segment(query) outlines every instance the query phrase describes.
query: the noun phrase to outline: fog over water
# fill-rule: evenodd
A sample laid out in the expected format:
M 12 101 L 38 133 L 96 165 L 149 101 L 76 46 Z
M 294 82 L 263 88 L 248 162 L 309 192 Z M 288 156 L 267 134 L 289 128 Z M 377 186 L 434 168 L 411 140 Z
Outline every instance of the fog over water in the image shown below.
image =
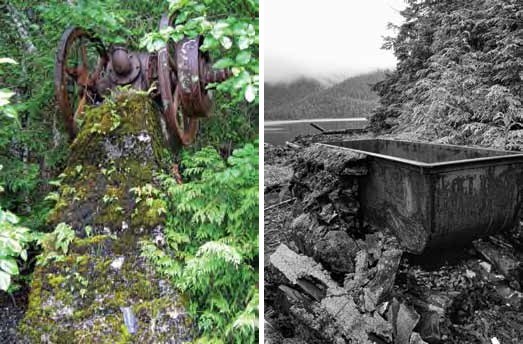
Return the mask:
M 379 69 L 394 68 L 396 60 L 392 52 L 381 49 L 383 42 L 383 36 L 392 35 L 394 31 L 386 29 L 388 23 L 400 24 L 402 19 L 399 13 L 405 6 L 403 0 L 370 0 L 365 1 L 331 0 L 314 1 L 292 0 L 263 0 L 264 68 L 264 78 L 267 83 L 290 81 L 303 76 L 331 82 L 340 81 L 347 77 Z

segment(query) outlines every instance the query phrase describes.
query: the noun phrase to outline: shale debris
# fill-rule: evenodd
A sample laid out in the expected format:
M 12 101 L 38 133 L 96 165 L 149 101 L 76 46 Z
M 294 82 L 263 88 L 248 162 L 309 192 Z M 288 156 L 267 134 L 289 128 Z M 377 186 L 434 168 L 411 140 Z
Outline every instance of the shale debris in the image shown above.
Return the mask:
M 295 201 L 268 208 L 265 213 L 265 265 L 266 343 L 377 343 L 381 344 L 494 343 L 523 343 L 523 317 L 521 285 L 521 227 L 513 231 L 478 240 L 466 247 L 426 252 L 418 256 L 404 253 L 399 242 L 387 228 L 377 228 L 364 222 L 361 215 L 360 188 L 367 172 L 366 156 L 341 149 L 317 145 L 302 137 L 299 142 L 303 148 L 277 147 L 266 147 L 266 160 L 276 173 L 265 175 L 278 175 L 280 170 L 292 171 L 292 178 L 282 178 L 282 182 L 265 189 L 266 200 L 278 197 Z

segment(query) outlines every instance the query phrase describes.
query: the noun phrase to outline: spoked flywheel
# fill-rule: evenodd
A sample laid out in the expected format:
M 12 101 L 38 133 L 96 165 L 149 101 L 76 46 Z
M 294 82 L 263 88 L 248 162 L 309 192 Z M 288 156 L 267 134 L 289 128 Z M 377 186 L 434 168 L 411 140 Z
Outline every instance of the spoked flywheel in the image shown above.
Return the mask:
M 86 104 L 94 104 L 100 100 L 96 90 L 96 82 L 102 75 L 108 62 L 108 58 L 106 50 L 102 42 L 81 28 L 74 27 L 66 30 L 62 36 L 57 53 L 56 58 L 54 81 L 55 85 L 55 92 L 59 108 L 64 117 L 65 125 L 71 139 L 73 139 L 77 133 L 76 119 L 84 110 Z

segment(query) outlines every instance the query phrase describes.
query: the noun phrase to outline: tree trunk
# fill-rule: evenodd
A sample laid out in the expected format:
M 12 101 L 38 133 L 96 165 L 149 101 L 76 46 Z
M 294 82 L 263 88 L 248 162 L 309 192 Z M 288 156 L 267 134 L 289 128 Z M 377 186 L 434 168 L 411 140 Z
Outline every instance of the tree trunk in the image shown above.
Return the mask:
M 13 6 L 8 4 L 7 9 L 12 20 L 14 24 L 22 42 L 24 42 L 25 49 L 28 54 L 32 54 L 37 51 L 36 47 L 32 42 L 28 33 L 27 29 L 22 21 L 20 12 Z

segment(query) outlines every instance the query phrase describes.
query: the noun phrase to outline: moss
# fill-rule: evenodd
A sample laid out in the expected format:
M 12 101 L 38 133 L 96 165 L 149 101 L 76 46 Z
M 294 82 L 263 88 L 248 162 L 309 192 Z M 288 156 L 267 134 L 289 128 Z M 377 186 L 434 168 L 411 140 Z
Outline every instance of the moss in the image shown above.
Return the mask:
M 68 255 L 62 261 L 52 261 L 46 266 L 40 266 L 35 269 L 28 310 L 20 326 L 20 333 L 31 342 L 40 342 L 42 338 L 55 343 L 65 343 L 74 338 L 76 343 L 91 343 L 166 342 L 167 338 L 175 338 L 185 331 L 186 320 L 182 317 L 174 319 L 168 314 L 179 314 L 183 308 L 176 293 L 162 286 L 156 274 L 139 255 L 138 242 L 154 228 L 165 221 L 163 214 L 157 210 L 166 206 L 159 200 L 153 200 L 152 205 L 137 201 L 129 189 L 150 183 L 154 184 L 153 177 L 156 171 L 162 170 L 161 154 L 166 146 L 158 119 L 158 113 L 146 95 L 128 94 L 117 96 L 98 107 L 88 109 L 81 131 L 71 147 L 70 157 L 59 192 L 59 199 L 49 218 L 49 223 L 55 225 L 63 221 L 72 226 L 80 237 L 74 239 L 70 246 Z M 139 331 L 131 337 L 124 325 L 121 307 L 130 307 L 140 315 Z M 86 225 L 92 226 L 92 234 L 88 238 L 85 232 Z M 183 321 L 183 327 L 171 326 L 174 321 Z M 123 266 L 111 264 L 123 258 Z M 109 228 L 114 235 L 105 235 L 105 228 Z M 143 140 L 143 133 L 151 138 Z
M 120 328 L 120 332 L 121 336 L 119 341 L 116 343 L 120 344 L 131 343 L 133 338 L 131 334 L 129 333 L 125 324 L 122 324 Z
M 116 343 L 121 342 L 122 338 L 121 327 L 122 321 L 121 317 L 114 315 L 110 315 L 103 318 L 94 319 L 90 328 L 75 330 L 72 338 L 75 338 L 75 343 L 81 344 L 94 343 Z M 128 341 L 124 341 L 123 343 L 128 343 Z
M 127 219 L 126 210 L 122 204 L 118 203 L 112 203 L 105 206 L 99 213 L 93 221 L 93 224 L 98 225 L 112 229 L 120 228 L 123 222 Z
M 102 244 L 106 244 L 106 240 L 107 241 L 115 240 L 111 236 L 107 235 L 97 235 L 92 237 L 80 238 L 75 238 L 71 244 L 70 250 L 78 253 L 82 252 L 86 252 L 90 249 L 98 245 Z
M 161 224 L 165 223 L 165 213 L 160 210 L 166 209 L 166 205 L 164 201 L 159 199 L 154 199 L 150 205 L 149 205 L 143 200 L 139 202 L 133 212 L 131 219 L 131 223 L 134 228 L 153 228 Z
M 105 227 L 115 231 L 121 230 L 123 221 L 130 223 L 132 214 L 135 210 L 135 200 L 129 189 L 151 182 L 156 171 L 161 169 L 161 158 L 165 145 L 158 119 L 157 113 L 146 96 L 135 94 L 117 96 L 114 101 L 86 112 L 86 120 L 79 135 L 72 146 L 71 158 L 65 171 L 59 201 L 48 217 L 48 223 L 53 226 L 61 222 L 67 222 L 77 231 L 78 236 L 84 236 L 83 227 L 89 224 L 94 227 L 97 234 L 101 233 Z M 115 149 L 124 149 L 127 154 L 109 159 L 105 146 L 107 139 L 115 145 L 121 146 L 122 140 L 133 136 L 129 144 L 131 148 L 126 150 L 121 147 Z M 138 228 L 158 225 L 164 220 L 150 211 L 143 220 L 136 220 Z M 120 124 L 107 133 L 103 127 L 101 133 L 94 129 L 106 126 L 118 116 Z M 142 144 L 135 138 L 138 134 L 142 135 L 145 131 L 150 138 L 150 143 Z M 152 147 L 152 156 L 141 151 L 148 146 Z
M 123 93 L 108 101 L 104 105 L 94 108 L 89 109 L 86 113 L 86 118 L 79 134 L 71 148 L 80 152 L 85 152 L 81 148 L 87 145 L 92 145 L 93 138 L 99 140 L 110 135 L 114 132 L 119 136 L 134 135 L 144 131 L 148 132 L 153 139 L 155 158 L 159 161 L 161 151 L 165 146 L 162 132 L 157 119 L 157 112 L 153 105 L 150 101 L 148 95 L 133 93 Z
M 161 297 L 158 279 L 153 275 L 151 270 L 144 269 L 143 261 L 135 255 L 127 256 L 120 270 L 116 271 L 110 266 L 115 256 L 106 257 L 102 256 L 96 257 L 73 254 L 57 266 L 36 269 L 29 309 L 20 327 L 20 331 L 33 342 L 39 342 L 43 333 L 56 343 L 61 343 L 64 335 L 74 339 L 78 343 L 107 342 L 116 343 L 126 343 L 134 341 L 161 342 L 177 334 L 180 327 L 191 329 L 191 321 L 185 316 L 182 301 L 176 301 L 176 295 L 169 294 Z M 139 322 L 138 332 L 132 335 L 122 329 L 124 322 L 120 307 L 131 307 Z M 75 272 L 78 272 L 87 267 L 82 276 L 89 276 L 89 285 L 84 299 L 79 298 L 78 293 L 81 286 L 77 280 Z M 151 334 L 150 326 L 154 323 L 163 324 L 164 334 Z M 70 307 L 71 314 L 57 316 L 56 312 Z M 61 326 L 49 326 L 49 324 L 55 324 L 55 319 Z M 98 238 L 92 242 L 98 243 L 105 242 Z M 92 324 L 87 328 L 76 324 L 87 324 Z M 81 244 L 87 243 L 89 239 L 81 239 Z M 39 281 L 43 281 L 43 288 Z M 56 283 L 61 285 L 55 288 Z M 51 272 L 59 269 L 57 273 Z
M 62 195 L 57 202 L 54 208 L 49 212 L 47 216 L 46 221 L 48 224 L 56 224 L 60 222 L 60 217 L 62 213 L 67 207 L 69 203 Z
M 121 234 L 118 238 L 118 240 L 113 241 L 112 244 L 111 250 L 114 254 L 121 255 L 127 255 L 132 254 L 137 255 L 139 254 L 138 241 L 138 237 L 132 231 L 128 231 Z
M 124 193 L 123 189 L 116 186 L 108 186 L 106 190 L 106 196 L 113 200 L 119 201 L 118 200 L 122 198 L 123 198 Z
M 54 288 L 59 288 L 66 280 L 66 278 L 62 276 L 58 275 L 56 276 L 51 276 L 48 280 L 49 285 Z
M 145 166 L 137 160 L 127 159 L 122 161 L 119 169 L 124 172 L 120 174 L 116 180 L 121 183 L 123 183 L 123 179 L 131 176 L 134 186 L 140 186 L 144 184 L 144 181 L 151 181 L 153 178 L 154 172 L 151 168 L 151 166 Z

